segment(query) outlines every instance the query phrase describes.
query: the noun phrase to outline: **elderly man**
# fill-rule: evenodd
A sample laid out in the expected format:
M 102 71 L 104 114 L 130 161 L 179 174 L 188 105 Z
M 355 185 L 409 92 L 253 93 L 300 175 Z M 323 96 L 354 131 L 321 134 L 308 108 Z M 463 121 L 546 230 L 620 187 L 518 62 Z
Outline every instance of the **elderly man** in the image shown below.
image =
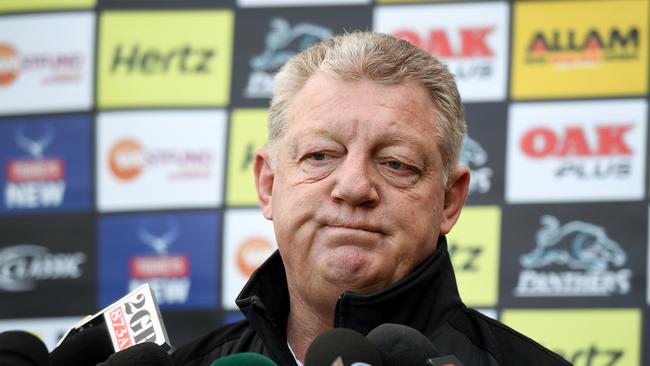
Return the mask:
M 382 323 L 403 323 L 427 335 L 443 354 L 454 354 L 467 365 L 568 365 L 556 355 L 505 326 L 465 307 L 459 297 L 444 235 L 450 231 L 459 216 L 468 191 L 469 171 L 457 164 L 465 129 L 462 107 L 453 76 L 435 58 L 407 42 L 376 33 L 357 32 L 328 39 L 295 56 L 278 72 L 270 111 L 268 147 L 256 153 L 255 174 L 259 203 L 265 217 L 273 222 L 279 250 L 258 269 L 236 300 L 247 320 L 220 328 L 174 353 L 176 365 L 209 365 L 214 359 L 232 353 L 251 351 L 267 355 L 280 365 L 295 365 L 304 359 L 308 347 L 318 335 L 334 327 L 348 327 L 365 334 Z

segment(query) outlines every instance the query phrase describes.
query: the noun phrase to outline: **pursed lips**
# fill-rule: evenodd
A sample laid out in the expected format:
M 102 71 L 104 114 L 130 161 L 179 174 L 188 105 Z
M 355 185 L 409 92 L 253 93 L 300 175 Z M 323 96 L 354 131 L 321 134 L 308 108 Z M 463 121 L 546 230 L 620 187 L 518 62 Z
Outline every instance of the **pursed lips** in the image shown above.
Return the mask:
M 380 234 L 383 234 L 382 230 L 377 227 L 372 225 L 356 224 L 343 224 L 333 223 L 329 223 L 324 225 L 324 226 L 332 228 L 339 228 L 343 229 L 356 230 L 368 232 Z

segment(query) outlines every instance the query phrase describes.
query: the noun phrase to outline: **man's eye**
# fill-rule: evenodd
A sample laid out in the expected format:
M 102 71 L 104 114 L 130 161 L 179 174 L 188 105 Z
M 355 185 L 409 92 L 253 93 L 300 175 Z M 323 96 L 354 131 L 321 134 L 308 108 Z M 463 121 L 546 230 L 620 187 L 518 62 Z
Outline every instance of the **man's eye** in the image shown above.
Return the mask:
M 395 170 L 399 170 L 403 168 L 403 164 L 397 161 L 391 161 L 387 162 L 388 167 Z
M 322 152 L 318 152 L 310 154 L 310 157 L 314 160 L 321 161 L 326 159 L 326 154 Z

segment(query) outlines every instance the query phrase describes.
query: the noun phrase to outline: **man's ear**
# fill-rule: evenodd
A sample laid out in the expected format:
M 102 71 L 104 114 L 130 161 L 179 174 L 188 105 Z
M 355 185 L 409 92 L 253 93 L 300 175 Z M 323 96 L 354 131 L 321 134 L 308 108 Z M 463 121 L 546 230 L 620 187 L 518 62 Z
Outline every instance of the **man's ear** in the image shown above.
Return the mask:
M 267 148 L 262 148 L 257 151 L 255 158 L 254 170 L 256 189 L 257 191 L 258 203 L 265 218 L 272 220 L 272 195 L 274 176 L 274 171 L 273 173 L 269 152 Z
M 458 166 L 451 172 L 446 186 L 444 198 L 443 215 L 440 228 L 440 234 L 443 235 L 449 233 L 459 217 L 467 196 L 470 179 L 470 173 L 468 168 L 464 166 Z

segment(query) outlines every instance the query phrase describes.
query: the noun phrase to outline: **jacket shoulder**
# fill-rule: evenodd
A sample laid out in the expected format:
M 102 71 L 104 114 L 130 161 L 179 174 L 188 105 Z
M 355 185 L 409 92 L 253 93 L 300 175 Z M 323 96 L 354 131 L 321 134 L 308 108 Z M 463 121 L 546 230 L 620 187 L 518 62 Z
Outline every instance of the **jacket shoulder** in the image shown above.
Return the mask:
M 233 353 L 244 352 L 254 352 L 261 353 L 262 349 L 261 341 L 256 337 L 255 333 L 250 326 L 247 320 L 243 320 L 235 323 L 222 326 L 180 347 L 173 352 L 172 357 L 175 366 L 179 366 L 183 365 L 190 366 L 196 366 L 209 365 L 216 359 Z
M 456 316 L 451 325 L 466 334 L 471 341 L 491 354 L 498 360 L 500 365 L 545 365 L 571 366 L 568 362 L 558 355 L 533 340 L 502 323 L 483 314 L 473 309 L 467 308 L 461 313 L 465 316 Z

